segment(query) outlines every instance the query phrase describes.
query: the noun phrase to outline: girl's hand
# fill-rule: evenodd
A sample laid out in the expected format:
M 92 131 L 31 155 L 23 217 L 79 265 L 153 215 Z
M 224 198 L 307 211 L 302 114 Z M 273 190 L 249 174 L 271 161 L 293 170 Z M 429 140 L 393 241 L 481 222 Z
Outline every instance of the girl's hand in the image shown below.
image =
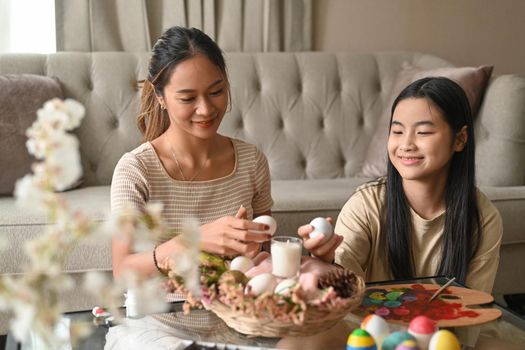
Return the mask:
M 309 235 L 314 229 L 312 225 L 308 224 L 298 227 L 298 234 L 303 240 L 303 244 L 304 248 L 308 250 L 312 255 L 328 263 L 332 263 L 335 257 L 335 249 L 340 245 L 343 240 L 343 237 L 334 233 L 327 241 L 323 242 L 324 236 L 320 235 L 310 239 Z M 333 221 L 329 216 L 327 219 L 331 225 Z
M 242 255 L 250 257 L 254 257 L 261 249 L 261 243 L 256 241 L 271 239 L 271 235 L 267 234 L 256 233 L 252 231 L 264 231 L 269 229 L 267 225 L 256 223 L 246 219 L 246 209 L 241 206 L 236 216 L 229 216 L 220 218 L 210 223 L 201 226 L 201 249 L 208 252 L 228 256 Z

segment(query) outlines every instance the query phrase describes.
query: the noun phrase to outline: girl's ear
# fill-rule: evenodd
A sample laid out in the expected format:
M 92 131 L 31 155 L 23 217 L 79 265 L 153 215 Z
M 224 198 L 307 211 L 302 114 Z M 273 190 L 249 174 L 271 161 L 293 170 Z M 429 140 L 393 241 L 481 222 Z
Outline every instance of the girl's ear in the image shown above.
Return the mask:
M 456 135 L 454 148 L 455 152 L 461 152 L 464 148 L 466 144 L 468 139 L 468 135 L 467 130 L 468 126 L 466 125 L 461 128 L 461 129 Z

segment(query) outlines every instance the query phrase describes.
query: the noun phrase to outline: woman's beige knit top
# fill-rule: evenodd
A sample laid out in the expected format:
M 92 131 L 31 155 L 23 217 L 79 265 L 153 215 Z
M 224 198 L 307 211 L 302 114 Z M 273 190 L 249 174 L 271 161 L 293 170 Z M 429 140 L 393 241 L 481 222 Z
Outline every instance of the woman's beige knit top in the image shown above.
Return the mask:
M 113 214 L 121 214 L 130 209 L 143 211 L 147 202 L 161 202 L 163 206 L 163 218 L 170 229 L 180 230 L 184 219 L 190 217 L 197 218 L 202 225 L 224 216 L 232 216 L 236 214 L 241 204 L 247 209 L 248 218 L 252 218 L 254 214 L 262 213 L 270 210 L 272 204 L 270 178 L 268 164 L 264 154 L 258 150 L 255 146 L 236 139 L 231 139 L 235 152 L 235 165 L 233 171 L 227 176 L 211 180 L 201 181 L 181 181 L 171 178 L 166 171 L 150 142 L 146 142 L 122 157 L 118 163 L 114 172 L 111 189 L 111 208 Z M 171 237 L 162 237 L 159 241 L 165 241 Z

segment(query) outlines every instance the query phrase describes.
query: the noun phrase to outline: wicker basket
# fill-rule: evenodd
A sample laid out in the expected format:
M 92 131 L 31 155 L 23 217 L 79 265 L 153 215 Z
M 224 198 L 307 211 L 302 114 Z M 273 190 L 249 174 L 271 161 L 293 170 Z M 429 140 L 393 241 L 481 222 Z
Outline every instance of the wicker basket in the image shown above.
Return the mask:
M 344 299 L 347 303 L 345 308 L 335 310 L 328 310 L 312 305 L 308 305 L 305 314 L 303 324 L 294 324 L 292 321 L 286 322 L 273 318 L 269 315 L 257 317 L 247 315 L 243 312 L 234 310 L 228 305 L 216 300 L 203 306 L 212 311 L 230 327 L 241 333 L 248 335 L 270 337 L 299 336 L 314 334 L 329 329 L 346 316 L 349 312 L 360 304 L 365 290 L 365 284 L 363 279 L 359 277 L 355 292 L 351 297 Z

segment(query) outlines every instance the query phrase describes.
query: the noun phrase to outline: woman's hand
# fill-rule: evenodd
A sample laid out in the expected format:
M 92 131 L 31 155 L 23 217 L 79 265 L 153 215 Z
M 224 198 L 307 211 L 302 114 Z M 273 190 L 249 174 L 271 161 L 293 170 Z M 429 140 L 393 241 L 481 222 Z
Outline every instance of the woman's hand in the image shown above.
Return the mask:
M 319 235 L 313 238 L 310 238 L 309 235 L 314 229 L 312 225 L 309 224 L 298 227 L 298 234 L 303 240 L 303 246 L 314 256 L 328 263 L 333 263 L 335 256 L 335 250 L 343 240 L 343 237 L 334 233 L 327 241 L 323 242 L 324 238 L 324 235 Z M 327 219 L 331 225 L 333 221 L 329 216 Z
M 254 231 L 265 231 L 270 228 L 266 225 L 252 222 L 246 218 L 246 210 L 242 205 L 235 216 L 229 216 L 220 218 L 210 223 L 201 226 L 201 249 L 208 252 L 228 256 L 244 255 L 253 258 L 261 249 L 261 240 L 265 241 L 270 239 L 272 235 L 253 232 Z

